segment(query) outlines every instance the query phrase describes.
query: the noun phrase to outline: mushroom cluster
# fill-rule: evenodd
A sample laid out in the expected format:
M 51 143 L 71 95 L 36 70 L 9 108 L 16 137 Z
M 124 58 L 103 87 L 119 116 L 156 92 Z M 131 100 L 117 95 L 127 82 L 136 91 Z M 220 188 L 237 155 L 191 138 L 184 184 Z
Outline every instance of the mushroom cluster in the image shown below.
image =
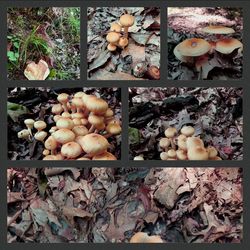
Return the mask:
M 203 140 L 196 136 L 194 136 L 195 131 L 192 126 L 183 126 L 178 136 L 177 128 L 170 127 L 165 130 L 165 137 L 160 139 L 159 144 L 160 148 L 164 151 L 160 155 L 161 160 L 222 160 L 218 155 L 217 150 L 212 146 L 205 147 Z
M 209 54 L 213 54 L 215 51 L 227 55 L 231 53 L 236 49 L 238 49 L 238 54 L 242 52 L 243 48 L 243 44 L 238 40 L 234 38 L 230 37 L 224 37 L 227 35 L 234 33 L 234 29 L 228 27 L 211 25 L 202 29 L 203 32 L 210 34 L 216 35 L 216 40 L 212 39 L 212 38 L 207 41 L 201 38 L 190 38 L 183 41 L 176 46 L 173 51 L 176 58 L 182 62 L 194 64 L 197 72 L 201 72 L 203 67 L 207 63 L 209 58 Z
M 109 44 L 108 43 L 107 49 L 110 51 L 116 51 L 117 47 L 124 49 L 128 44 L 129 43 L 128 38 L 128 30 L 134 23 L 134 18 L 133 16 L 128 14 L 125 14 L 121 16 L 119 20 L 119 23 L 117 22 L 111 24 L 110 30 L 106 37 L 106 41 L 107 40 Z
M 116 157 L 108 151 L 110 145 L 107 139 L 112 136 L 120 134 L 121 130 L 120 121 L 114 117 L 114 113 L 105 100 L 94 95 L 89 95 L 83 92 L 78 92 L 71 96 L 65 93 L 62 93 L 58 95 L 57 99 L 59 103 L 53 105 L 51 111 L 53 114 L 53 120 L 55 121 L 55 125 L 46 130 L 50 133 L 44 131 L 48 125 L 43 121 L 35 121 L 32 119 L 26 119 L 24 122 L 27 128 L 19 132 L 17 137 L 29 140 L 33 138 L 32 130 L 34 127 L 37 131 L 34 135 L 34 139 L 43 142 L 45 148 L 43 152 L 44 157 L 43 160 L 116 160 Z

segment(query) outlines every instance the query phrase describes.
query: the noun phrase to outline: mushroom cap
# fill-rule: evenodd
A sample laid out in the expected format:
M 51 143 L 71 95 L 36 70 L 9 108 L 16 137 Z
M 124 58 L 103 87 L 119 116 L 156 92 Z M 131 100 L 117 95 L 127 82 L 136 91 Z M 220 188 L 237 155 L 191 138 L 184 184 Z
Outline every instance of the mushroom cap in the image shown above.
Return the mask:
M 176 156 L 176 151 L 173 149 L 171 149 L 167 151 L 167 154 L 169 158 L 175 158 Z
M 55 115 L 53 118 L 54 121 L 56 122 L 63 116 L 59 115 Z
M 104 120 L 104 117 L 103 116 L 99 116 L 94 114 L 90 114 L 88 118 L 88 122 L 92 125 L 97 126 L 95 125 L 99 126 L 97 125 L 103 124 Z
M 114 43 L 118 42 L 118 41 L 120 38 L 120 34 L 115 32 L 109 32 L 106 37 L 106 39 L 108 42 L 113 44 Z
M 169 145 L 171 144 L 171 142 L 169 138 L 161 138 L 159 142 L 159 146 L 162 148 L 166 148 L 170 146 Z
M 54 104 L 52 107 L 51 112 L 54 114 L 61 114 L 63 112 L 63 108 L 61 104 L 60 103 L 58 104 Z
M 104 100 L 95 96 L 90 96 L 86 99 L 88 100 L 85 104 L 87 109 L 95 114 L 100 115 L 104 114 L 107 111 L 108 107 L 108 103 Z
M 172 127 L 170 127 L 166 129 L 164 133 L 167 138 L 171 138 L 175 136 L 177 132 L 176 128 Z
M 137 155 L 139 156 L 135 156 L 133 160 L 144 160 L 144 159 L 143 155 Z
M 57 156 L 55 155 L 47 155 L 42 159 L 45 160 L 58 160 Z
M 176 152 L 177 159 L 180 160 L 187 160 L 187 155 L 185 151 L 181 149 L 178 149 Z
M 74 127 L 74 123 L 70 118 L 62 117 L 58 119 L 56 123 L 57 128 L 61 129 L 63 128 L 72 129 Z
M 22 138 L 27 139 L 28 138 L 30 134 L 28 129 L 24 129 L 20 131 L 17 133 L 18 138 Z
M 122 28 L 118 23 L 112 23 L 110 29 L 110 31 L 120 33 Z
M 74 97 L 71 102 L 72 102 L 72 103 L 75 107 L 80 108 L 84 107 L 84 102 L 83 104 L 82 98 L 78 98 Z
M 111 51 L 116 51 L 117 47 L 116 45 L 109 43 L 107 47 L 108 50 Z
M 205 54 L 210 50 L 211 46 L 206 40 L 199 38 L 191 38 L 185 40 L 179 44 L 178 45 L 177 52 L 183 56 L 189 56 L 193 57 L 200 56 Z
M 181 55 L 181 53 L 179 51 L 179 45 L 181 44 L 179 44 L 174 48 L 173 52 L 176 58 L 182 62 L 188 62 L 192 63 L 193 62 L 193 58 L 191 57 L 189 57 Z
M 166 152 L 161 152 L 160 155 L 160 159 L 163 160 L 167 160 L 168 158 L 168 153 Z
M 113 135 L 117 135 L 121 133 L 121 127 L 119 123 L 109 123 L 106 128 L 106 131 L 109 133 Z
M 44 149 L 42 153 L 45 157 L 46 156 L 50 154 L 50 151 L 48 149 Z
M 204 32 L 211 34 L 230 34 L 235 33 L 234 29 L 220 25 L 211 25 L 206 27 L 205 27 L 201 30 Z
M 82 98 L 83 95 L 85 95 L 85 93 L 81 91 L 78 92 L 74 94 L 74 98 Z
M 196 137 L 188 137 L 186 142 L 187 144 L 187 149 L 189 150 L 190 148 L 199 146 L 200 147 L 204 147 L 204 143 L 203 142 L 200 138 Z
M 49 150 L 53 150 L 57 148 L 57 142 L 53 136 L 49 136 L 45 142 L 44 144 L 45 148 Z
M 187 137 L 183 134 L 182 134 L 178 136 L 177 141 L 178 148 L 183 150 L 186 151 L 187 151 Z
M 77 125 L 79 126 L 75 126 L 72 130 L 75 134 L 77 136 L 83 136 L 88 134 L 88 129 L 83 125 Z
M 53 133 L 52 135 L 55 139 L 58 142 L 62 144 L 64 144 L 71 141 L 74 141 L 75 137 L 75 134 L 70 130 L 65 128 L 61 128 L 63 129 L 60 129 Z
M 181 130 L 181 133 L 186 136 L 188 137 L 193 135 L 195 133 L 195 129 L 191 126 L 183 126 Z
M 70 142 L 69 142 L 63 145 L 61 149 L 61 154 L 65 157 L 69 159 L 73 159 L 76 158 L 83 152 L 81 146 L 77 143 L 73 141 L 72 141 Z
M 133 25 L 135 20 L 134 16 L 127 14 L 125 14 L 121 16 L 119 21 L 121 25 L 125 27 L 129 27 Z
M 72 120 L 74 124 L 74 126 L 82 125 L 81 119 L 77 118 L 75 118 Z
M 34 136 L 35 139 L 39 141 L 43 141 L 46 137 L 47 136 L 47 132 L 43 131 L 38 131 Z
M 25 119 L 24 122 L 26 126 L 32 128 L 35 122 L 33 119 Z
M 81 146 L 84 151 L 85 152 L 91 156 L 97 155 L 107 151 L 109 144 L 106 138 L 101 135 L 93 133 L 83 136 L 79 136 L 77 137 L 77 141 Z
M 50 72 L 48 65 L 43 59 L 39 60 L 38 64 L 37 64 L 34 62 L 29 63 L 26 67 L 24 71 L 24 74 L 28 80 L 45 80 L 48 76 Z
M 58 130 L 59 129 L 55 126 L 52 126 L 49 131 L 50 134 L 51 132 L 51 134 Z
M 118 45 L 121 47 L 126 47 L 128 44 L 128 39 L 124 37 L 121 37 L 118 42 Z
M 143 232 L 137 232 L 135 235 L 134 234 L 130 240 L 130 243 L 163 243 L 163 240 L 159 237 L 161 236 L 148 236 L 148 234 Z
M 37 121 L 35 122 L 34 123 L 34 127 L 39 131 L 45 129 L 47 125 L 44 121 Z
M 214 158 L 216 157 L 218 153 L 215 147 L 211 146 L 208 146 L 207 149 L 209 159 Z
M 85 157 L 81 157 L 79 158 L 75 159 L 77 160 L 91 160 L 89 158 Z
M 77 112 L 72 114 L 71 113 L 71 118 L 74 119 L 80 119 L 84 117 L 84 114 L 80 112 L 81 113 Z
M 106 118 L 108 118 L 113 117 L 114 113 L 112 109 L 110 108 L 108 108 L 105 113 L 104 116 Z
M 208 153 L 204 147 L 197 146 L 195 147 L 188 148 L 188 150 L 187 155 L 189 160 L 208 160 Z
M 108 152 L 104 152 L 101 154 L 96 155 L 91 159 L 94 160 L 117 160 L 117 158 L 112 154 Z
M 223 39 L 218 41 L 216 44 L 215 50 L 223 54 L 228 54 L 232 53 L 235 49 L 239 48 L 243 48 L 243 44 L 238 40 L 234 38 L 229 38 L 227 39 Z
M 63 103 L 67 103 L 69 95 L 65 93 L 60 93 L 62 94 L 59 94 L 57 98 L 58 102 Z
M 61 115 L 62 117 L 67 118 L 71 118 L 71 114 L 68 112 L 63 112 Z

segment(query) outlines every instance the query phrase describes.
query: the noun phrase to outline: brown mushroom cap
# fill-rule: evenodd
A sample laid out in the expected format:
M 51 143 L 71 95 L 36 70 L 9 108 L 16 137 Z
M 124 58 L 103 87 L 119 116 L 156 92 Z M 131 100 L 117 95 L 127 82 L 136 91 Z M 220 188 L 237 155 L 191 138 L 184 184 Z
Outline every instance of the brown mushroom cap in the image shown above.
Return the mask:
M 241 48 L 241 49 L 243 48 L 243 44 L 238 40 L 234 38 L 229 38 L 227 39 L 223 39 L 218 41 L 216 44 L 215 50 L 223 54 L 228 54 L 232 53 L 235 49 Z
M 163 243 L 163 241 L 160 236 L 148 236 L 148 234 L 143 232 L 137 232 L 135 235 L 134 234 L 130 240 L 130 243 Z
M 165 149 L 166 148 L 170 146 L 171 142 L 169 138 L 161 138 L 159 142 L 159 145 L 160 147 Z
M 189 56 L 193 57 L 200 56 L 205 54 L 210 50 L 211 46 L 206 40 L 199 38 L 189 38 L 191 39 L 187 39 L 180 43 L 177 49 L 178 53 L 182 55 L 183 56 Z
M 171 149 L 167 151 L 167 154 L 169 158 L 175 158 L 176 156 L 176 151 L 173 149 Z
M 39 131 L 40 131 L 46 128 L 47 124 L 43 121 L 38 121 L 34 122 L 34 127 Z
M 75 137 L 75 135 L 72 131 L 68 129 L 67 129 L 64 128 L 60 129 L 53 133 L 52 135 L 55 139 L 58 142 L 62 144 L 64 144 L 71 141 L 74 141 Z
M 211 146 L 208 146 L 207 149 L 209 159 L 214 158 L 216 157 L 218 153 L 215 147 Z
M 181 133 L 186 136 L 188 137 L 193 135 L 195 133 L 195 129 L 191 126 L 183 126 L 181 130 Z
M 67 103 L 69 95 L 65 93 L 60 93 L 62 94 L 59 94 L 57 98 L 58 102 L 63 103 Z
M 53 114 L 57 114 L 58 115 L 62 113 L 63 112 L 63 108 L 61 104 L 60 103 L 58 104 L 53 105 L 51 111 Z
M 187 155 L 189 160 L 208 160 L 208 153 L 204 147 L 197 146 L 195 147 L 188 148 L 188 150 Z
M 120 33 L 122 28 L 118 23 L 112 23 L 110 29 L 110 31 Z
M 170 157 L 168 157 L 168 153 L 166 152 L 161 152 L 160 155 L 160 159 L 162 160 L 166 160 Z
M 177 132 L 176 128 L 172 127 L 170 127 L 166 129 L 164 133 L 167 138 L 171 138 L 175 136 Z
M 69 142 L 63 145 L 61 149 L 61 154 L 65 157 L 69 159 L 73 159 L 76 158 L 83 152 L 81 147 L 78 143 L 71 141 L 73 142 Z
M 77 108 L 83 108 L 84 106 L 84 102 L 83 104 L 82 98 L 80 98 L 74 97 L 71 102 L 72 102 L 73 105 Z
M 53 136 L 49 136 L 45 142 L 44 144 L 45 148 L 49 150 L 53 150 L 57 148 L 57 142 Z
M 113 117 L 114 113 L 112 109 L 110 108 L 108 108 L 105 113 L 104 116 L 106 118 L 108 118 Z
M 125 27 L 129 27 L 133 25 L 135 20 L 134 16 L 127 14 L 125 14 L 121 16 L 119 21 L 121 25 Z
M 109 134 L 116 135 L 120 134 L 121 132 L 121 125 L 120 127 L 119 123 L 109 123 L 106 128 L 106 130 Z
M 235 33 L 234 29 L 227 27 L 219 25 L 218 26 L 216 25 L 212 25 L 208 26 L 202 29 L 202 31 L 210 34 L 230 34 Z
M 80 119 L 84 117 L 83 113 L 81 111 L 80 113 L 78 112 L 71 114 L 71 118 L 74 119 Z
M 118 42 L 118 45 L 121 47 L 126 47 L 128 44 L 128 39 L 124 37 L 121 37 Z
M 181 55 L 180 51 L 179 53 L 179 48 L 181 43 L 179 44 L 174 48 L 173 52 L 176 58 L 182 62 L 188 62 L 192 63 L 193 62 L 193 58 L 191 57 Z
M 108 107 L 108 103 L 104 100 L 95 96 L 89 96 L 86 103 L 84 102 L 87 109 L 95 114 L 100 115 L 104 114 L 107 111 Z
M 91 159 L 93 160 L 117 160 L 117 158 L 112 154 L 108 152 L 104 152 L 104 153 L 96 155 Z
M 88 134 L 88 129 L 83 125 L 77 125 L 79 126 L 75 126 L 72 130 L 75 134 L 77 136 L 83 136 Z
M 200 147 L 204 147 L 204 143 L 203 142 L 200 138 L 196 137 L 188 137 L 186 142 L 187 144 L 187 148 L 188 150 L 193 147 L 198 147 L 196 146 Z
M 85 95 L 85 93 L 81 91 L 78 92 L 74 94 L 74 98 L 82 98 L 83 95 Z
M 120 37 L 120 34 L 115 32 L 109 32 L 106 37 L 106 39 L 108 42 L 113 44 L 119 41 Z
M 97 126 L 101 124 L 103 124 L 104 121 L 104 117 L 103 116 L 93 115 L 95 114 L 90 114 L 88 118 L 88 122 L 92 125 Z
M 187 155 L 185 151 L 181 149 L 178 149 L 176 152 L 177 159 L 182 160 L 187 160 Z
M 62 117 L 67 118 L 71 118 L 71 114 L 68 112 L 63 112 L 61 115 Z
M 84 151 L 85 152 L 91 156 L 97 155 L 107 151 L 109 144 L 106 138 L 101 135 L 93 133 L 83 136 L 78 136 L 77 141 L 81 146 Z
M 111 51 L 116 51 L 117 47 L 116 45 L 109 43 L 107 47 L 108 50 Z
M 56 123 L 56 127 L 60 129 L 64 128 L 71 129 L 74 127 L 74 124 L 72 120 L 68 118 L 62 117 L 58 119 Z

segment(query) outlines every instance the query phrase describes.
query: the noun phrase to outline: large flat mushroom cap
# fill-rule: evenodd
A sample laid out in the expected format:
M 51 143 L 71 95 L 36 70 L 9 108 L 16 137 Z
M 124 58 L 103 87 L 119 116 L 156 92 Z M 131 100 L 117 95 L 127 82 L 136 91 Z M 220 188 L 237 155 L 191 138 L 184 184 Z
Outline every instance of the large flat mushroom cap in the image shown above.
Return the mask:
M 191 57 L 182 56 L 179 51 L 178 48 L 180 47 L 177 47 L 181 44 L 179 44 L 174 48 L 173 52 L 176 58 L 182 62 L 192 62 L 193 58 Z
M 234 29 L 227 27 L 219 25 L 218 26 L 214 25 L 210 25 L 212 26 L 208 26 L 202 29 L 202 31 L 210 34 L 230 34 L 235 33 Z
M 183 56 L 190 56 L 192 57 L 204 55 L 206 53 L 210 50 L 211 46 L 208 42 L 203 39 L 199 38 L 190 38 L 192 39 L 187 39 L 182 42 L 178 45 L 177 51 Z
M 232 53 L 235 49 L 240 48 L 242 49 L 243 48 L 243 44 L 238 40 L 234 38 L 230 38 L 228 39 L 224 39 L 217 42 L 216 45 L 215 50 L 219 52 L 224 54 L 228 54 Z

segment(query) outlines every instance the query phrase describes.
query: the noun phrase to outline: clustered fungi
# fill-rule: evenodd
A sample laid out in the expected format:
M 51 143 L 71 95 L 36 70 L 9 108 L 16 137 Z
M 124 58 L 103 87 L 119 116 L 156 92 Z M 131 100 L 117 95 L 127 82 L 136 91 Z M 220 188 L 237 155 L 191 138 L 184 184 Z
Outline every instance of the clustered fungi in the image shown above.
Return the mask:
M 234 29 L 228 27 L 211 25 L 202 29 L 203 32 L 210 34 L 215 34 L 217 39 L 216 41 L 207 41 L 201 38 L 193 38 L 187 39 L 178 44 L 174 49 L 174 54 L 178 60 L 185 63 L 189 63 L 195 65 L 196 72 L 201 72 L 204 66 L 208 63 L 209 55 L 213 54 L 215 51 L 226 55 L 231 54 L 234 50 L 238 49 L 238 55 L 242 52 L 243 48 L 243 44 L 238 40 L 234 38 L 228 37 L 224 37 L 224 35 L 228 35 L 234 33 Z
M 24 122 L 27 128 L 19 132 L 18 133 L 18 137 L 24 139 L 31 140 L 33 136 L 32 131 L 34 127 L 37 131 L 34 136 L 35 139 L 44 143 L 45 148 L 43 152 L 44 157 L 43 160 L 92 160 L 116 160 L 116 157 L 108 151 L 109 145 L 107 138 L 120 134 L 121 130 L 120 122 L 114 117 L 114 112 L 108 107 L 108 103 L 104 100 L 94 95 L 88 95 L 83 92 L 78 92 L 71 96 L 65 93 L 62 93 L 58 95 L 57 99 L 59 103 L 53 105 L 51 110 L 54 115 L 53 118 L 57 126 L 52 126 L 49 131 L 49 135 L 44 129 L 48 126 L 44 121 L 35 121 L 32 119 L 26 119 Z
M 110 31 L 107 35 L 106 38 L 109 44 L 108 43 L 107 49 L 110 51 L 116 51 L 117 47 L 124 49 L 128 44 L 129 43 L 128 38 L 128 28 L 132 26 L 134 23 L 134 18 L 133 16 L 128 14 L 125 14 L 121 16 L 119 20 L 119 24 L 118 22 L 111 24 Z
M 196 132 L 192 126 L 183 126 L 181 130 L 179 135 L 177 135 L 177 129 L 173 127 L 170 127 L 165 130 L 165 138 L 161 138 L 159 142 L 160 148 L 164 150 L 160 155 L 161 160 L 223 160 L 216 154 L 218 154 L 217 150 L 212 146 L 205 147 L 203 140 L 193 134 Z

